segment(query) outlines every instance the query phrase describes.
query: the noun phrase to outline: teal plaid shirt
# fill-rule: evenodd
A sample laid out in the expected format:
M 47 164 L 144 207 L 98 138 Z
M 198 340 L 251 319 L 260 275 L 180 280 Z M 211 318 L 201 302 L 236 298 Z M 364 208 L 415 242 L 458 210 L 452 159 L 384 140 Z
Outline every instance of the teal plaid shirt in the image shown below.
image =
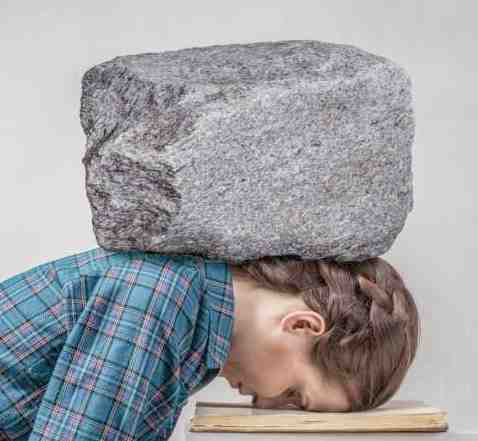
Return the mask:
M 232 334 L 234 305 L 231 272 L 227 262 L 191 255 L 169 255 L 138 251 L 108 251 L 102 248 L 96 248 L 39 265 L 0 283 L 0 440 L 57 441 L 77 440 L 160 441 L 169 439 L 188 397 L 215 378 L 224 366 L 229 353 Z

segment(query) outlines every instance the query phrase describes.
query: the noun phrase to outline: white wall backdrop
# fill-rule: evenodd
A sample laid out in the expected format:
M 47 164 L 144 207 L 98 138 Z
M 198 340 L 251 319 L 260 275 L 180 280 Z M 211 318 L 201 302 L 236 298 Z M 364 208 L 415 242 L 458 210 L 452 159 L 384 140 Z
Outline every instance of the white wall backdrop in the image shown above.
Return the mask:
M 478 432 L 477 377 L 478 346 L 474 340 L 477 327 L 478 292 L 476 287 L 478 243 L 478 153 L 476 131 L 478 115 L 476 2 L 431 0 L 390 2 L 378 1 L 323 1 L 243 0 L 236 2 L 221 0 L 159 2 L 145 1 L 53 1 L 41 2 L 3 0 L 0 4 L 0 146 L 0 187 L 2 203 L 0 213 L 0 280 L 38 264 L 97 246 L 92 228 L 90 211 L 84 187 L 84 168 L 81 163 L 85 142 L 79 119 L 81 75 L 91 66 L 119 55 L 157 51 L 204 45 L 292 39 L 312 39 L 351 44 L 395 60 L 408 70 L 413 80 L 416 118 L 416 132 L 413 150 L 414 190 L 414 207 L 401 234 L 390 251 L 383 256 L 399 269 L 416 299 L 422 319 L 422 342 L 414 364 L 396 399 L 419 399 L 448 411 L 450 429 L 461 432 Z M 195 400 L 248 399 L 231 390 L 223 378 L 218 379 L 190 399 L 173 433 L 172 440 L 185 440 L 185 425 L 191 416 Z

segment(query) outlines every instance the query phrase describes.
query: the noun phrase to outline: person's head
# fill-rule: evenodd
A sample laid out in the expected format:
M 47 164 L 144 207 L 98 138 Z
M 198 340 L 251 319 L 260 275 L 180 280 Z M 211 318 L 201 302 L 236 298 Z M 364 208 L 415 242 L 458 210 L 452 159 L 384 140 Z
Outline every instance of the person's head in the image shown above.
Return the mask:
M 383 259 L 378 257 L 359 262 L 339 262 L 331 260 L 303 260 L 297 257 L 268 256 L 263 258 L 230 265 L 232 275 L 235 304 L 234 328 L 229 357 L 224 368 L 220 373 L 235 388 L 241 383 L 241 393 L 254 395 L 254 406 L 266 408 L 291 407 L 304 407 L 313 411 L 354 411 L 372 409 L 388 401 L 398 389 L 415 357 L 420 333 L 419 315 L 414 300 L 397 271 Z

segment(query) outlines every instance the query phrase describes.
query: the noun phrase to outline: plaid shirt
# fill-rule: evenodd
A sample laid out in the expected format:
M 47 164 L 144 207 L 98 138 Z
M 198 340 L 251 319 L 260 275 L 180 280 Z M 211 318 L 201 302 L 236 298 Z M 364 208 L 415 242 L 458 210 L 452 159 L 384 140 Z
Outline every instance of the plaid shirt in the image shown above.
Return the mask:
M 188 397 L 211 381 L 223 368 L 229 353 L 232 334 L 234 305 L 231 272 L 226 262 L 190 255 L 168 255 L 138 251 L 108 251 L 102 248 L 95 248 L 37 266 L 0 283 L 0 440 L 57 440 L 116 440 L 168 440 L 183 408 L 188 403 Z

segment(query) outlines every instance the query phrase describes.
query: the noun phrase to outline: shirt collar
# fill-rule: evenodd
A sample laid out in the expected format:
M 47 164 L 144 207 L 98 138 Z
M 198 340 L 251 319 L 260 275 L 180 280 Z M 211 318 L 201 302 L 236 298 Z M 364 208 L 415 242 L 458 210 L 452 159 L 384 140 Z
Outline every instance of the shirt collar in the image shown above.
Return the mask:
M 220 372 L 224 367 L 230 352 L 233 329 L 234 317 L 234 302 L 232 278 L 232 273 L 230 267 L 226 261 L 204 258 L 195 259 L 202 275 L 204 290 L 204 295 L 207 301 L 210 323 L 210 327 L 208 345 L 206 356 L 206 362 L 208 369 L 219 369 Z

